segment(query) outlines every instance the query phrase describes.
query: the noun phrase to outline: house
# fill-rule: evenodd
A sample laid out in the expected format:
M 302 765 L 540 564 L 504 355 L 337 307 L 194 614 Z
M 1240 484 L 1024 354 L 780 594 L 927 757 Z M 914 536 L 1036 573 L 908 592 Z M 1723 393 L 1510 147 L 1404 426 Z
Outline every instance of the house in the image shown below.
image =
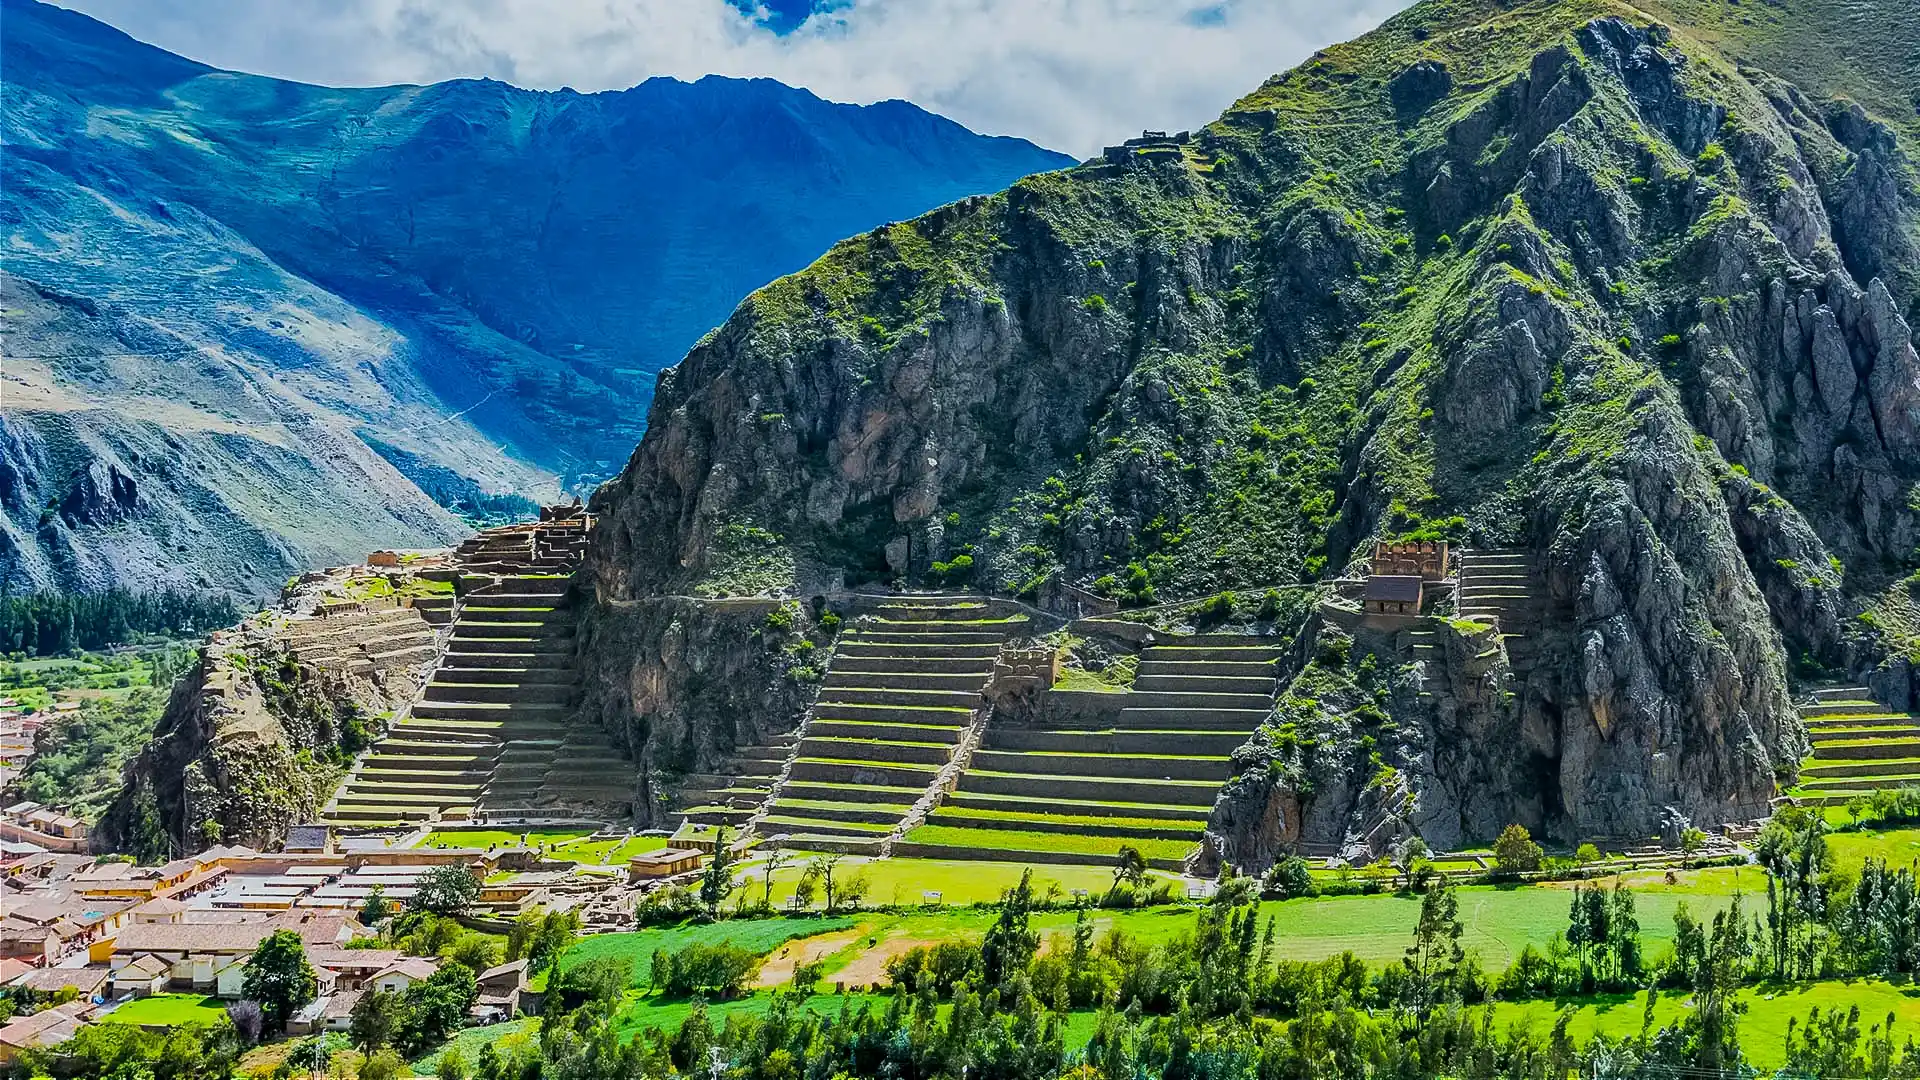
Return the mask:
M 170 982 L 201 988 L 214 986 L 216 973 L 237 957 L 244 961 L 264 939 L 280 927 L 268 920 L 248 923 L 136 923 L 123 929 L 116 938 L 102 944 L 105 949 L 95 949 L 94 960 L 108 962 L 116 971 L 141 955 L 152 954 L 170 965 Z
M 111 983 L 113 993 L 117 997 L 128 995 L 143 997 L 162 992 L 168 983 L 171 967 L 169 963 L 152 954 L 143 954 L 113 971 Z
M 237 1000 L 245 996 L 244 991 L 245 968 L 249 956 L 230 957 L 222 961 L 214 972 L 214 995 L 223 1000 Z
M 26 1050 L 53 1046 L 72 1038 L 95 1010 L 90 1002 L 77 1000 L 40 1011 L 30 1016 L 16 1018 L 0 1027 L 0 1064 L 13 1062 Z
M 321 1029 L 321 1018 L 330 998 L 325 995 L 317 996 L 292 1014 L 287 1021 L 285 1030 L 288 1035 L 297 1037 L 310 1036 Z
M 27 990 L 50 997 L 56 996 L 69 989 L 73 990 L 79 999 L 90 1000 L 103 996 L 110 978 L 110 971 L 100 967 L 83 967 L 79 968 L 37 968 L 15 978 L 10 985 L 13 990 Z
M 519 1008 L 521 994 L 526 986 L 529 961 L 523 958 L 488 969 L 476 977 L 479 994 L 475 1007 L 477 1019 L 483 1009 L 487 1014 L 482 1022 L 493 1022 L 508 1018 Z
M 131 909 L 132 921 L 136 923 L 181 923 L 187 906 L 180 901 L 170 897 L 160 896 L 146 901 Z
M 0 986 L 9 985 L 29 971 L 36 970 L 34 966 L 21 960 L 10 958 L 0 958 Z
M 341 991 L 355 991 L 365 989 L 379 973 L 398 962 L 402 957 L 400 950 L 382 949 L 352 949 L 328 947 L 316 947 L 308 950 L 308 958 L 315 968 L 334 972 Z
M 361 989 L 352 990 L 341 990 L 324 999 L 326 1003 L 320 1015 L 320 1029 L 330 1032 L 343 1032 L 350 1029 L 353 1009 L 368 991 Z
M 630 883 L 648 879 L 668 877 L 699 869 L 703 852 L 687 849 L 667 848 L 662 850 L 635 855 L 629 859 L 628 872 Z
M 438 962 L 432 959 L 417 957 L 407 957 L 396 961 L 373 976 L 372 984 L 374 989 L 381 992 L 403 992 L 415 983 L 424 981 L 438 970 Z
M 1411 575 L 1375 575 L 1367 579 L 1362 610 L 1368 614 L 1414 616 L 1419 615 L 1423 598 L 1424 581 L 1419 577 Z

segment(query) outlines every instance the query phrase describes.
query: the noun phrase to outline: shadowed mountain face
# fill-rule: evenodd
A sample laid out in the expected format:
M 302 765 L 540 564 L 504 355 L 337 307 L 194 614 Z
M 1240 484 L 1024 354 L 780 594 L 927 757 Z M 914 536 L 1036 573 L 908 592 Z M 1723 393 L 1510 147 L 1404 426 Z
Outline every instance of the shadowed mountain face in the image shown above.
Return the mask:
M 1920 25 L 1903 4 L 1425 0 L 1371 33 L 1264 83 L 1187 141 L 1151 141 L 845 241 L 807 270 L 764 287 L 662 379 L 651 425 L 626 470 L 595 495 L 601 520 L 588 566 L 598 597 L 635 600 L 898 580 L 1043 596 L 1058 582 L 1133 604 L 1212 597 L 1213 609 L 1367 570 L 1374 541 L 1446 540 L 1469 550 L 1457 619 L 1361 625 L 1354 606 L 1332 601 L 1302 619 L 1297 668 L 1268 724 L 1243 747 L 1210 827 L 1210 857 L 1257 869 L 1297 847 L 1371 858 L 1408 831 L 1442 847 L 1489 840 L 1511 821 L 1572 841 L 1758 817 L 1793 782 L 1807 751 L 1794 680 L 1860 678 L 1904 711 L 1920 696 L 1920 211 L 1913 138 L 1920 127 Z M 701 711 L 705 683 L 671 700 L 661 651 L 617 642 L 703 641 L 696 621 L 663 601 L 587 615 L 589 704 L 640 753 L 671 765 L 701 748 L 752 744 Z
M 551 497 L 614 472 L 642 433 L 655 372 L 675 359 L 753 286 L 803 266 L 835 239 L 1068 161 L 1020 140 L 982 137 L 903 102 L 840 106 L 768 80 L 654 80 L 617 94 L 535 93 L 488 81 L 341 91 L 219 71 L 139 43 L 91 19 L 29 0 L 4 0 L 4 81 L 7 409 L 0 435 L 0 580 L 17 587 L 210 582 L 256 591 L 301 566 L 357 554 L 368 544 L 445 541 L 462 527 L 449 509 L 508 508 L 487 495 Z

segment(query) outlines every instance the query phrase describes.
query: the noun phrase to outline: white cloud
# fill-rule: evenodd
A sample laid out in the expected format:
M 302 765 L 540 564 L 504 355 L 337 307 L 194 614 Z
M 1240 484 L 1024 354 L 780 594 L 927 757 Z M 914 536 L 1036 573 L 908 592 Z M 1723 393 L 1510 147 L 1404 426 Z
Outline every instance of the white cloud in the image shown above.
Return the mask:
M 772 77 L 834 100 L 863 103 L 894 97 L 909 100 L 983 132 L 1013 134 L 1082 156 L 1143 128 L 1185 128 L 1208 121 L 1239 96 L 1327 44 L 1355 36 L 1405 5 L 1405 0 L 848 0 L 781 37 L 757 25 L 723 0 L 60 0 L 154 44 L 218 66 L 331 85 L 367 85 L 486 76 L 532 88 L 621 89 L 656 74 L 690 78 L 709 73 Z

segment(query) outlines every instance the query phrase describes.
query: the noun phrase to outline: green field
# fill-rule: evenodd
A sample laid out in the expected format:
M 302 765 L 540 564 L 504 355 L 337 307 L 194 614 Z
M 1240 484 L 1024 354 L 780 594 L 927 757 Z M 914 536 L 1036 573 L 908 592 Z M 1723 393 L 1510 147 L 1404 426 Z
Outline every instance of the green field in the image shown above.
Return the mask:
M 844 917 L 806 917 L 789 919 L 765 919 L 732 921 L 634 932 L 595 935 L 581 940 L 563 954 L 559 965 L 563 970 L 600 957 L 623 957 L 633 962 L 632 986 L 647 986 L 653 953 L 662 948 L 679 949 L 694 943 L 706 944 L 729 943 L 764 955 L 787 941 L 851 927 L 856 920 Z
M 158 994 L 128 1002 L 102 1018 L 103 1022 L 158 1026 L 178 1026 L 188 1024 L 210 1024 L 226 1016 L 225 1006 L 215 998 L 209 996 L 186 994 Z
M 1151 840 L 1036 832 L 1010 829 L 982 829 L 935 825 L 922 825 L 909 832 L 905 838 L 908 843 L 942 846 L 999 849 L 1011 851 L 1055 851 L 1103 857 L 1115 856 L 1121 846 L 1132 846 L 1148 859 L 1182 859 L 1195 849 L 1195 842 L 1185 840 Z
M 1017 862 L 893 858 L 877 860 L 850 855 L 841 862 L 836 874 L 865 873 L 869 886 L 865 902 L 870 906 L 909 906 L 927 903 L 925 893 L 940 893 L 939 902 L 949 906 L 998 901 L 1005 890 L 1015 885 L 1028 867 Z M 1068 897 L 1078 888 L 1097 895 L 1108 890 L 1114 879 L 1107 867 L 1041 866 L 1032 868 L 1034 890 L 1043 897 L 1054 884 L 1062 896 Z M 774 876 L 773 903 L 783 906 L 793 896 L 793 888 L 811 854 L 794 852 Z M 745 867 L 739 876 L 741 881 L 757 900 L 763 888 L 764 862 Z
M 1803 1027 L 1812 1008 L 1845 1010 L 1858 1005 L 1863 1027 L 1883 1022 L 1890 1013 L 1895 1017 L 1896 1042 L 1920 1033 L 1920 988 L 1877 981 L 1822 982 L 1784 987 L 1755 987 L 1742 990 L 1739 997 L 1746 1010 L 1739 1023 L 1741 1050 L 1760 1068 L 1777 1068 L 1783 1064 L 1788 1021 Z M 1647 1001 L 1643 993 L 1560 1003 L 1549 1001 L 1495 1004 L 1495 1026 L 1503 1030 L 1513 1023 L 1525 1023 L 1543 1032 L 1551 1029 L 1562 1006 L 1574 1010 L 1569 1032 L 1580 1042 L 1599 1032 L 1614 1037 L 1639 1034 Z M 1655 1027 L 1678 1018 L 1685 1010 L 1685 994 L 1664 995 L 1655 1005 Z
M 630 836 L 632 837 L 595 840 L 580 839 L 555 845 L 548 853 L 551 858 L 600 865 L 624 866 L 628 859 L 636 855 L 666 848 L 671 839 L 663 836 Z
M 520 846 L 524 843 L 529 846 L 556 845 L 577 841 L 592 834 L 592 829 L 516 832 L 507 830 L 463 829 L 447 829 L 430 832 L 415 847 L 473 848 L 506 847 Z

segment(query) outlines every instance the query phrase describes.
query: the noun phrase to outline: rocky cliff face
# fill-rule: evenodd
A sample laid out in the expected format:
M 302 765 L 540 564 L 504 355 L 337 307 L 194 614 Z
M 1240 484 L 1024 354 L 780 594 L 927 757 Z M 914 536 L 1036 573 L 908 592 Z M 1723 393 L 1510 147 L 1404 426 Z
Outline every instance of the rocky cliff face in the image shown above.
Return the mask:
M 816 693 L 828 650 L 813 639 L 823 636 L 808 608 L 776 601 L 730 603 L 671 597 L 628 605 L 591 607 L 580 629 L 583 689 L 580 717 L 600 723 L 637 765 L 636 817 L 641 826 L 667 826 L 666 803 L 684 774 L 711 771 L 738 747 L 764 745 L 795 729 Z
M 733 589 L 749 578 L 806 590 L 841 579 L 953 580 L 952 556 L 966 553 L 979 584 L 1021 593 L 1054 576 L 1133 601 L 1327 577 L 1383 538 L 1424 537 L 1533 552 L 1548 626 L 1528 663 L 1452 672 L 1454 691 L 1430 701 L 1381 674 L 1376 685 L 1297 683 L 1268 735 L 1252 744 L 1215 830 L 1234 861 L 1262 866 L 1282 842 L 1365 847 L 1387 817 L 1441 845 L 1484 838 L 1511 820 L 1563 838 L 1653 834 L 1676 815 L 1711 822 L 1756 816 L 1805 755 L 1789 675 L 1862 670 L 1877 658 L 1854 613 L 1914 561 L 1920 373 L 1914 330 L 1920 216 L 1905 100 L 1838 102 L 1814 96 L 1818 63 L 1736 66 L 1739 25 L 1702 14 L 1666 25 L 1610 2 L 1512 4 L 1429 2 L 1259 88 L 1185 145 L 1147 146 L 846 241 L 809 269 L 762 289 L 661 381 L 648 432 L 623 475 L 602 489 L 592 575 L 606 600 Z M 1765 18 L 1815 24 L 1818 5 L 1785 1 Z M 1298 757 L 1302 731 L 1318 728 L 1331 752 Z M 1405 662 L 1390 644 L 1360 644 L 1377 666 Z M 1881 32 L 1909 42 L 1916 28 L 1891 19 Z
M 161 858 L 226 842 L 269 850 L 284 842 L 289 825 L 314 819 L 332 795 L 356 754 L 371 744 L 395 709 L 417 697 L 436 659 L 433 631 L 416 612 L 391 606 L 392 588 L 368 584 L 379 581 L 404 591 L 413 584 L 410 573 L 355 567 L 306 575 L 290 584 L 279 605 L 209 637 L 193 668 L 176 683 L 154 736 L 128 769 L 122 788 L 92 833 L 97 849 Z M 367 602 L 368 612 L 314 616 L 323 604 L 359 609 L 353 598 L 371 593 L 383 598 Z M 403 640 L 417 642 L 408 656 L 382 660 L 371 655 Z

